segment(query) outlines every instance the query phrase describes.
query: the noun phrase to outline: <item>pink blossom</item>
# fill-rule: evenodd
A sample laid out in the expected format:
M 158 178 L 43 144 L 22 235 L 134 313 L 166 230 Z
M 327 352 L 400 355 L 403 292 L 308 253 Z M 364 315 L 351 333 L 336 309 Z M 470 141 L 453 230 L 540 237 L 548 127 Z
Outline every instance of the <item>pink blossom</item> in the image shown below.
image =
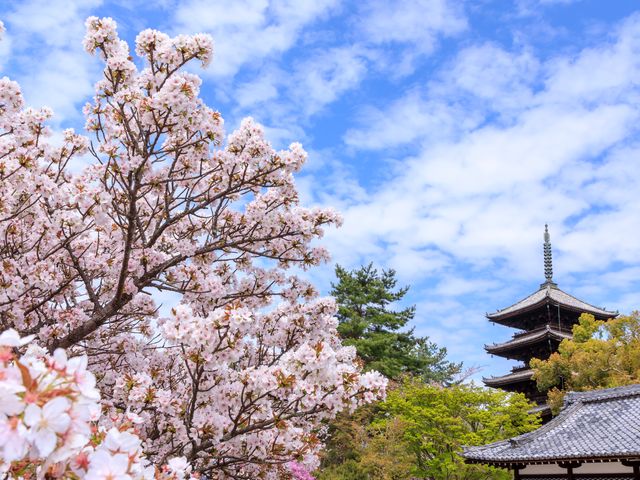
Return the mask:
M 287 466 L 294 480 L 316 480 L 311 474 L 305 467 L 305 466 L 300 463 L 296 462 L 289 462 Z
M 353 348 L 340 345 L 333 301 L 319 297 L 313 285 L 292 273 L 328 261 L 328 252 L 316 243 L 326 228 L 341 224 L 340 214 L 328 208 L 306 208 L 300 201 L 294 177 L 306 160 L 306 152 L 298 142 L 279 152 L 268 142 L 263 128 L 251 118 L 244 119 L 237 130 L 226 135 L 222 115 L 200 98 L 202 80 L 186 66 L 190 61 L 207 65 L 213 56 L 213 40 L 205 34 L 170 36 L 154 30 L 143 30 L 136 39 L 135 52 L 142 61 L 134 63 L 128 44 L 120 39 L 114 19 L 89 17 L 83 47 L 101 59 L 104 69 L 91 102 L 85 106 L 86 126 L 92 139 L 66 129 L 61 145 L 51 142 L 50 109 L 26 108 L 18 83 L 0 78 L 0 314 L 10 330 L 0 333 L 0 427 L 15 441 L 2 449 L 4 463 L 29 455 L 34 477 L 47 468 L 77 476 L 147 478 L 157 468 L 168 480 L 203 470 L 212 480 L 230 477 L 276 479 L 286 463 L 303 456 L 305 466 L 313 469 L 322 446 L 312 434 L 338 413 L 384 397 L 386 382 L 376 373 L 361 374 Z M 174 295 L 176 308 L 160 317 L 160 293 Z M 81 156 L 87 166 L 80 173 L 67 167 Z

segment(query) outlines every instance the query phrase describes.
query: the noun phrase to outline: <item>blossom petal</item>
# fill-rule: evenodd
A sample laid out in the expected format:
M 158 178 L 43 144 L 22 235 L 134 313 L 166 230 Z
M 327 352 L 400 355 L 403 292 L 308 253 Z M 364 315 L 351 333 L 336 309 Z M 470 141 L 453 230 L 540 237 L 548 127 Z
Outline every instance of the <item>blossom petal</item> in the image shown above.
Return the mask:
M 50 430 L 44 429 L 40 429 L 35 434 L 34 442 L 38 450 L 39 454 L 43 457 L 47 457 L 52 453 L 56 446 L 58 439 L 57 435 Z
M 24 417 L 24 423 L 29 426 L 33 426 L 39 422 L 42 416 L 42 412 L 41 408 L 34 404 L 28 404 L 25 410 Z
M 21 338 L 17 331 L 13 329 L 8 329 L 0 334 L 0 346 L 18 347 L 26 344 L 30 342 L 36 335 L 31 335 Z
M 66 412 L 70 407 L 70 401 L 65 397 L 60 396 L 54 398 L 47 402 L 43 408 L 43 416 L 49 419 Z

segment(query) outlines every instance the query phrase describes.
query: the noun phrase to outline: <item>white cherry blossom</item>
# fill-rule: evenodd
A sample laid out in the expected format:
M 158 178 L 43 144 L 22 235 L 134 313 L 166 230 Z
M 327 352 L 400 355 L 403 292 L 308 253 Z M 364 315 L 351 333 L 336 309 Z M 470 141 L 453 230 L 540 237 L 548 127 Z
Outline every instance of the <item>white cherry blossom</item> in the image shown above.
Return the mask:
M 0 448 L 2 452 L 0 459 L 6 462 L 11 462 L 22 459 L 27 454 L 28 444 L 26 438 L 27 434 L 27 430 L 23 423 L 16 417 L 0 418 Z
M 37 448 L 39 455 L 45 457 L 52 453 L 55 448 L 59 438 L 58 435 L 66 432 L 71 422 L 71 419 L 68 412 L 71 405 L 70 401 L 64 397 L 55 397 L 47 402 L 42 408 L 34 404 L 27 405 L 24 415 L 24 421 L 26 425 L 30 427 L 30 436 Z
M 128 474 L 129 466 L 129 459 L 127 455 L 121 453 L 113 455 L 104 450 L 99 450 L 91 456 L 89 469 L 86 474 L 85 480 L 128 480 L 132 477 Z
M 4 331 L 0 335 L 0 347 L 20 347 L 25 345 L 31 341 L 36 335 L 30 335 L 25 337 L 21 337 L 17 331 L 13 329 L 9 329 Z
M 51 142 L 50 110 L 25 107 L 19 85 L 6 77 L 0 80 L 0 320 L 6 331 L 0 333 L 0 395 L 7 401 L 0 414 L 6 432 L 17 439 L 10 453 L 4 443 L 2 468 L 28 451 L 33 477 L 69 472 L 79 478 L 89 475 L 174 478 L 188 471 L 209 479 L 244 478 L 279 479 L 291 474 L 286 465 L 299 458 L 310 471 L 316 466 L 322 445 L 315 433 L 341 410 L 350 410 L 384 396 L 386 381 L 376 373 L 361 374 L 353 348 L 343 348 L 336 330 L 335 305 L 293 272 L 327 262 L 328 252 L 316 243 L 326 228 L 341 224 L 340 215 L 329 208 L 305 208 L 300 202 L 294 178 L 308 156 L 298 142 L 279 152 L 266 139 L 264 129 L 251 118 L 244 119 L 236 131 L 225 134 L 223 116 L 199 97 L 203 81 L 187 66 L 191 61 L 206 65 L 213 57 L 213 40 L 205 34 L 170 36 L 154 30 L 140 32 L 133 50 L 119 38 L 114 19 L 89 17 L 83 47 L 101 59 L 105 68 L 84 111 L 89 138 L 70 129 L 63 132 L 62 143 Z M 177 296 L 177 305 L 170 314 L 160 316 L 157 292 Z M 130 457 L 126 471 L 117 461 L 109 474 L 107 458 Z M 87 167 L 78 173 L 67 166 L 81 156 Z

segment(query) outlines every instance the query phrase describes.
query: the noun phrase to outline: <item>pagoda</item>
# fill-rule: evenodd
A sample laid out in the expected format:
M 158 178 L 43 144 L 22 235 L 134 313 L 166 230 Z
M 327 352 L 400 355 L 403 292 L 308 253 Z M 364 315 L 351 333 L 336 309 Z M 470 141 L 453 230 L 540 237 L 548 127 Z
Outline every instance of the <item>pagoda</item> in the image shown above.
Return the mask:
M 520 392 L 539 406 L 534 410 L 542 412 L 543 419 L 551 417 L 546 402 L 546 392 L 538 391 L 529 363 L 532 358 L 546 359 L 557 350 L 561 340 L 572 338 L 572 328 L 582 313 L 589 313 L 599 320 L 605 320 L 616 317 L 618 313 L 596 307 L 576 298 L 560 289 L 553 280 L 552 255 L 548 226 L 545 224 L 544 241 L 544 262 L 545 282 L 541 284 L 538 290 L 513 305 L 485 316 L 492 322 L 520 330 L 508 341 L 485 346 L 485 350 L 490 354 L 522 362 L 505 375 L 497 377 L 483 378 L 485 385 L 513 392 Z

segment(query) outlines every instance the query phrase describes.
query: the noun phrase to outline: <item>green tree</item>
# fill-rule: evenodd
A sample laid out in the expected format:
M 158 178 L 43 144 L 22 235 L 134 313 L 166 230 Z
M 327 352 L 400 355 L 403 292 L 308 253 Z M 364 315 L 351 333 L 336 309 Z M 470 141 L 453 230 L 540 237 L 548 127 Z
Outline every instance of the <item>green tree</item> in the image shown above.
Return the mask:
M 417 478 L 433 480 L 505 480 L 511 478 L 511 474 L 507 471 L 476 464 L 466 465 L 460 454 L 464 445 L 480 445 L 522 434 L 537 428 L 540 423 L 539 417 L 528 413 L 532 406 L 523 395 L 481 388 L 471 385 L 457 385 L 445 387 L 425 383 L 416 379 L 407 379 L 400 387 L 390 392 L 386 401 L 380 404 L 372 423 L 359 429 L 355 441 L 357 453 L 346 461 L 318 473 L 319 480 L 371 480 L 375 479 L 406 480 Z
M 345 345 L 354 345 L 366 369 L 379 371 L 398 384 L 407 376 L 441 384 L 452 384 L 462 365 L 446 361 L 446 349 L 440 348 L 425 337 L 415 337 L 413 329 L 406 329 L 407 324 L 415 315 L 415 307 L 400 309 L 393 308 L 407 293 L 408 287 L 398 288 L 394 270 L 379 271 L 370 264 L 349 272 L 340 266 L 336 267 L 337 282 L 332 285 L 332 294 L 336 299 L 338 306 L 339 332 Z M 409 472 L 414 470 L 410 459 L 414 458 L 402 433 L 403 423 L 399 421 L 394 423 L 371 425 L 379 411 L 379 405 L 369 405 L 357 410 L 352 414 L 341 414 L 329 424 L 326 448 L 318 478 L 322 480 L 353 480 L 410 478 Z
M 573 329 L 573 338 L 562 341 L 557 352 L 552 354 L 547 360 L 532 359 L 531 366 L 534 370 L 534 377 L 540 390 L 548 390 L 549 402 L 555 414 L 560 410 L 565 391 L 582 391 L 640 383 L 640 312 L 634 312 L 628 316 L 623 316 L 607 321 L 598 321 L 590 314 L 583 314 Z
M 354 447 L 350 456 L 340 463 L 335 463 L 330 465 L 317 474 L 316 479 L 321 480 L 398 480 L 413 478 L 412 474 L 415 469 L 415 459 L 408 442 L 404 437 L 404 424 L 398 419 L 392 419 L 384 424 L 372 425 L 357 425 L 352 431 L 356 434 L 353 439 Z
M 393 269 L 379 271 L 370 264 L 349 272 L 340 266 L 336 267 L 337 284 L 332 283 L 331 295 L 335 296 L 338 306 L 339 332 L 345 345 L 354 345 L 367 370 L 377 370 L 389 378 L 397 380 L 404 374 L 420 375 L 425 381 L 450 382 L 456 374 L 460 372 L 461 364 L 455 364 L 446 360 L 446 350 L 429 341 L 427 337 L 415 337 L 413 329 L 401 331 L 415 315 L 415 306 L 396 310 L 392 308 L 394 303 L 401 301 L 408 291 L 408 287 L 396 288 L 397 282 Z

